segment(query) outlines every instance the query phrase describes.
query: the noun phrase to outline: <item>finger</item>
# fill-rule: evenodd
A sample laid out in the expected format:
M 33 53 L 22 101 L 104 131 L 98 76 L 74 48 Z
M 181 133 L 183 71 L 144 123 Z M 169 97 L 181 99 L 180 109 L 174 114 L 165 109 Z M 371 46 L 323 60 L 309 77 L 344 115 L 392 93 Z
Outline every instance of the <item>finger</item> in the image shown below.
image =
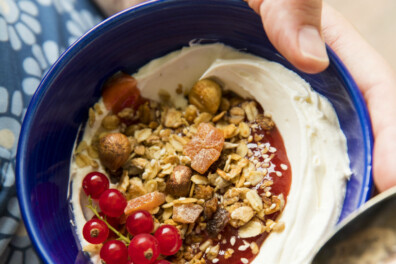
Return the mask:
M 249 6 L 261 15 L 264 28 L 269 39 L 278 51 L 295 66 L 301 70 L 310 73 L 316 73 L 322 71 L 327 67 L 329 63 L 324 42 L 321 35 L 321 18 L 322 0 L 248 0 Z
M 341 15 L 329 6 L 324 3 L 323 10 L 323 34 L 325 40 L 341 59 L 346 66 L 359 87 L 366 101 L 372 122 L 375 141 L 374 147 L 373 166 L 373 172 L 374 180 L 379 191 L 383 191 L 391 187 L 396 185 L 396 162 L 394 159 L 394 152 L 396 149 L 396 84 L 395 73 L 389 65 L 383 59 Z

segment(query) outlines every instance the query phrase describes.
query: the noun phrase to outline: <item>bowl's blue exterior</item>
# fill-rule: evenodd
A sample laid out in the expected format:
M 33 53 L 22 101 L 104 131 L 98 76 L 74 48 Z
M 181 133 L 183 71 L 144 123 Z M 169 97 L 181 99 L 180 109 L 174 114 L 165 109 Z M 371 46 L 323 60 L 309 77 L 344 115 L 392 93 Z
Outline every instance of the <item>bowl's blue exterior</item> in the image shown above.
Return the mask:
M 347 138 L 348 150 L 353 174 L 348 184 L 341 219 L 364 203 L 370 196 L 372 187 L 371 168 L 373 142 L 369 117 L 360 93 L 345 68 L 333 52 L 329 50 L 331 64 L 325 72 L 317 75 L 310 75 L 300 72 L 290 65 L 270 44 L 263 31 L 259 16 L 252 12 L 243 1 L 235 0 L 167 0 L 152 2 L 123 12 L 109 19 L 89 32 L 66 51 L 50 70 L 41 83 L 29 106 L 22 128 L 19 143 L 16 168 L 18 197 L 26 227 L 35 246 L 42 259 L 47 263 L 88 263 L 75 240 L 70 222 L 70 209 L 67 201 L 68 191 L 70 157 L 79 126 L 87 119 L 88 108 L 99 99 L 101 83 L 115 72 L 122 70 L 132 73 L 150 60 L 187 45 L 191 39 L 202 39 L 208 42 L 221 42 L 280 63 L 300 74 L 313 88 L 328 98 L 334 106 L 339 117 L 342 128 Z

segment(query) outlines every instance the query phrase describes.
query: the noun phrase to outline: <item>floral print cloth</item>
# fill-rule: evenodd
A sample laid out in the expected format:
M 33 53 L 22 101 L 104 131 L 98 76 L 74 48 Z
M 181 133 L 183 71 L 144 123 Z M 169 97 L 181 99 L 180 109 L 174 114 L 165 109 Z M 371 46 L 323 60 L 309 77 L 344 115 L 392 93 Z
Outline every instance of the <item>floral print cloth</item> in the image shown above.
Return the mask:
M 0 70 L 0 264 L 10 263 L 15 264 L 33 264 L 41 262 L 35 253 L 22 223 L 15 188 L 15 161 L 18 139 L 21 126 L 27 107 L 31 98 L 39 84 L 42 77 L 65 49 L 84 33 L 103 19 L 96 7 L 88 0 L 0 0 L 0 57 L 1 61 Z

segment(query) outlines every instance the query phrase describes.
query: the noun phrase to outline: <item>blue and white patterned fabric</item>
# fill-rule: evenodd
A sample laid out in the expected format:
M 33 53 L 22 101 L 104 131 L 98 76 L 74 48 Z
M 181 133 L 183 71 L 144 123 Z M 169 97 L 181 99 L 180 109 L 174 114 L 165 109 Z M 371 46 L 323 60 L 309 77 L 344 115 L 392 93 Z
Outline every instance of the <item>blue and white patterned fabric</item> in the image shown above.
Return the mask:
M 22 222 L 15 190 L 15 175 L 14 171 L 17 143 L 22 122 L 29 102 L 44 74 L 66 48 L 85 32 L 103 19 L 99 12 L 89 0 L 0 0 L 0 57 L 1 61 L 0 68 L 0 264 L 10 263 L 15 264 L 23 263 L 30 264 L 40 263 L 28 238 Z

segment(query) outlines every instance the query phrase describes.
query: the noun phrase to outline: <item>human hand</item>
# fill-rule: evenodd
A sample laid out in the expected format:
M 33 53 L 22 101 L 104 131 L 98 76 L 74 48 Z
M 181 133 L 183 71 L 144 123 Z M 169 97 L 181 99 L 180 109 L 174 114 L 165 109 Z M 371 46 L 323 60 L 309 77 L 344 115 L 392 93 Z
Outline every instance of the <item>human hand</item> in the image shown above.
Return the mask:
M 101 10 L 105 16 L 110 16 L 125 9 L 130 7 L 141 3 L 146 1 L 148 0 L 93 0 L 95 3 Z
M 396 146 L 396 78 L 394 71 L 376 51 L 370 46 L 345 18 L 328 5 L 319 0 L 248 0 L 249 5 L 262 16 L 263 25 L 271 42 L 291 63 L 301 70 L 311 73 L 319 72 L 327 68 L 328 62 L 323 43 L 317 36 L 322 36 L 324 40 L 335 52 L 343 62 L 356 82 L 366 102 L 370 115 L 373 127 L 374 139 L 373 173 L 375 184 L 380 192 L 396 185 L 396 163 L 393 157 Z M 310 29 L 305 40 L 301 40 L 301 29 L 308 25 Z M 312 54 L 308 55 L 304 51 L 304 43 L 309 41 L 311 39 L 310 45 L 316 46 L 309 48 Z M 312 33 L 315 28 L 321 33 Z

